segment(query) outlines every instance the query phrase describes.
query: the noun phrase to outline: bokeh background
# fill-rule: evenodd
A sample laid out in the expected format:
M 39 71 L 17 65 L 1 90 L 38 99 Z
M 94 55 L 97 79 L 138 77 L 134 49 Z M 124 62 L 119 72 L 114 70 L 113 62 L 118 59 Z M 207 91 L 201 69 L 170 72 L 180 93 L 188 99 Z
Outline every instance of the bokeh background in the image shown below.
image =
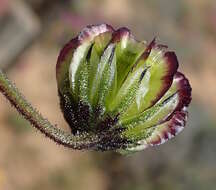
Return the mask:
M 11 108 L 4 97 L 0 94 L 0 190 L 13 190 L 17 189 L 28 190 L 60 190 L 87 190 L 157 190 L 180 190 L 184 189 L 197 190 L 215 190 L 216 184 L 216 104 L 216 0 L 210 0 L 117 0 L 0 0 L 0 66 L 15 83 L 23 93 L 50 121 L 67 130 L 67 126 L 60 111 L 55 78 L 55 65 L 60 48 L 87 24 L 108 23 L 116 27 L 127 26 L 138 39 L 151 41 L 156 35 L 160 42 L 168 45 L 172 50 L 176 51 L 180 64 L 180 70 L 184 72 L 189 79 L 193 89 L 192 94 L 193 99 L 189 110 L 190 114 L 187 126 L 183 132 L 174 139 L 163 145 L 126 157 L 111 153 L 105 153 L 86 151 L 75 151 L 67 149 L 52 142 L 35 130 Z

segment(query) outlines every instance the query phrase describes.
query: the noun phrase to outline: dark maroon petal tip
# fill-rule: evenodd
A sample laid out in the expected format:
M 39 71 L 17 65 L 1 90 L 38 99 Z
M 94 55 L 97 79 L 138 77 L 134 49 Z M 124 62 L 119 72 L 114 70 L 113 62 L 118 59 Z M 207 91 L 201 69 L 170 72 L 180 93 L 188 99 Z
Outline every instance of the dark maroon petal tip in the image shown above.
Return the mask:
M 89 39 L 90 40 L 91 40 L 95 37 L 101 34 L 107 32 L 111 32 L 111 34 L 114 30 L 111 25 L 105 24 L 101 24 L 97 25 L 91 25 L 87 26 L 81 31 L 79 35 L 66 44 L 60 52 L 60 54 L 59 54 L 56 66 L 56 75 L 58 75 L 60 69 L 62 64 L 66 57 L 69 53 L 70 52 L 74 51 L 82 42 Z
M 178 93 L 178 99 L 179 97 L 178 103 L 172 114 L 171 114 L 163 121 L 168 121 L 177 113 L 175 112 L 179 112 L 183 110 L 186 111 L 186 109 L 190 103 L 192 98 L 191 95 L 192 88 L 191 87 L 188 80 L 182 73 L 178 72 L 174 75 L 173 81 L 176 85 L 177 90 L 176 91 L 177 95 Z
M 178 66 L 178 61 L 176 56 L 174 52 L 168 52 L 170 51 L 166 52 L 165 51 L 164 57 L 166 58 L 167 70 L 167 74 L 160 80 L 163 80 L 163 87 L 162 87 L 160 92 L 159 92 L 154 100 L 153 100 L 151 105 L 154 105 L 167 91 L 171 86 L 172 84 L 173 78 L 176 72 L 177 72 Z
M 169 66 L 169 71 L 170 75 L 171 75 L 173 76 L 177 71 L 179 65 L 178 62 L 177 57 L 175 53 L 176 52 L 168 51 L 166 52 L 165 52 L 164 56 L 167 60 L 167 62 Z
M 113 31 L 112 40 L 111 39 L 112 43 L 116 43 L 121 41 L 121 40 L 124 36 L 128 36 L 132 37 L 131 33 L 129 29 L 125 27 L 124 27 L 117 29 L 114 33 Z
M 179 103 L 176 109 L 176 111 L 180 111 L 181 110 L 185 107 L 189 107 L 188 106 L 190 103 L 192 99 L 191 94 L 192 89 L 188 80 L 184 75 L 185 74 L 183 74 L 179 72 L 177 72 L 174 76 L 174 81 L 178 82 L 177 83 L 177 86 L 179 97 L 180 98 Z

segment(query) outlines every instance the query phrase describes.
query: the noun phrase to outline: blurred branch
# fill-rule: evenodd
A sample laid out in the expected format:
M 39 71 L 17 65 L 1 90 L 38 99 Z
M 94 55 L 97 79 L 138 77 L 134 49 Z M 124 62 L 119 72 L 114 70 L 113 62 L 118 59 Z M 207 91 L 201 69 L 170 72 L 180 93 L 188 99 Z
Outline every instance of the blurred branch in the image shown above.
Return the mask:
M 77 149 L 96 149 L 97 143 L 96 138 L 92 137 L 93 136 L 89 137 L 86 135 L 77 135 L 75 136 L 64 131 L 58 128 L 53 125 L 45 118 L 34 108 L 32 106 L 24 97 L 19 91 L 16 87 L 7 77 L 0 69 L 0 91 L 9 101 L 22 116 L 31 123 L 31 125 L 37 129 L 42 133 L 44 134 L 52 140 L 60 144 L 70 148 Z

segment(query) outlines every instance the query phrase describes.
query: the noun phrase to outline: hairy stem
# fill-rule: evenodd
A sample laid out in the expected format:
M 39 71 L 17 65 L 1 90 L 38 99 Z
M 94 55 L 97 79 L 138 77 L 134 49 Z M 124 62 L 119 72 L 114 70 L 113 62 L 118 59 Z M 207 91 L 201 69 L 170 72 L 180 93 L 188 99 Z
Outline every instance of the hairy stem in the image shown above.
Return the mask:
M 24 97 L 19 91 L 16 87 L 7 77 L 0 69 L 0 91 L 9 101 L 24 118 L 29 121 L 32 125 L 34 127 L 51 139 L 59 144 L 63 145 L 70 148 L 77 149 L 96 149 L 97 143 L 97 138 L 95 137 L 88 137 L 86 133 L 86 135 L 77 135 L 75 136 L 64 131 L 58 128 L 53 125 L 46 119 L 34 108 L 32 106 Z

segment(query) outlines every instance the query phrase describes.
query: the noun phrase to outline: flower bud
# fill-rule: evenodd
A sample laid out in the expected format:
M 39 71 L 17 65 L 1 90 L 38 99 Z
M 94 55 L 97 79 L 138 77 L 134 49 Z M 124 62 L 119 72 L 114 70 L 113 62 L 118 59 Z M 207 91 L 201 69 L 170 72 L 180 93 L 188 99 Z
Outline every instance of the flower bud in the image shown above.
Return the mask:
M 157 44 L 155 39 L 149 44 L 142 42 L 136 40 L 127 28 L 122 28 L 115 30 L 110 26 L 106 24 L 100 25 L 88 26 L 81 31 L 79 35 L 66 44 L 60 53 L 56 67 L 56 75 L 61 108 L 65 119 L 69 125 L 74 135 L 80 135 L 83 133 L 96 136 L 98 137 L 98 144 L 101 150 L 114 150 L 122 152 L 138 151 L 150 146 L 162 144 L 176 135 L 184 128 L 187 117 L 187 108 L 191 100 L 191 87 L 184 75 L 177 71 L 178 67 L 178 61 L 174 52 L 166 50 L 168 46 Z

